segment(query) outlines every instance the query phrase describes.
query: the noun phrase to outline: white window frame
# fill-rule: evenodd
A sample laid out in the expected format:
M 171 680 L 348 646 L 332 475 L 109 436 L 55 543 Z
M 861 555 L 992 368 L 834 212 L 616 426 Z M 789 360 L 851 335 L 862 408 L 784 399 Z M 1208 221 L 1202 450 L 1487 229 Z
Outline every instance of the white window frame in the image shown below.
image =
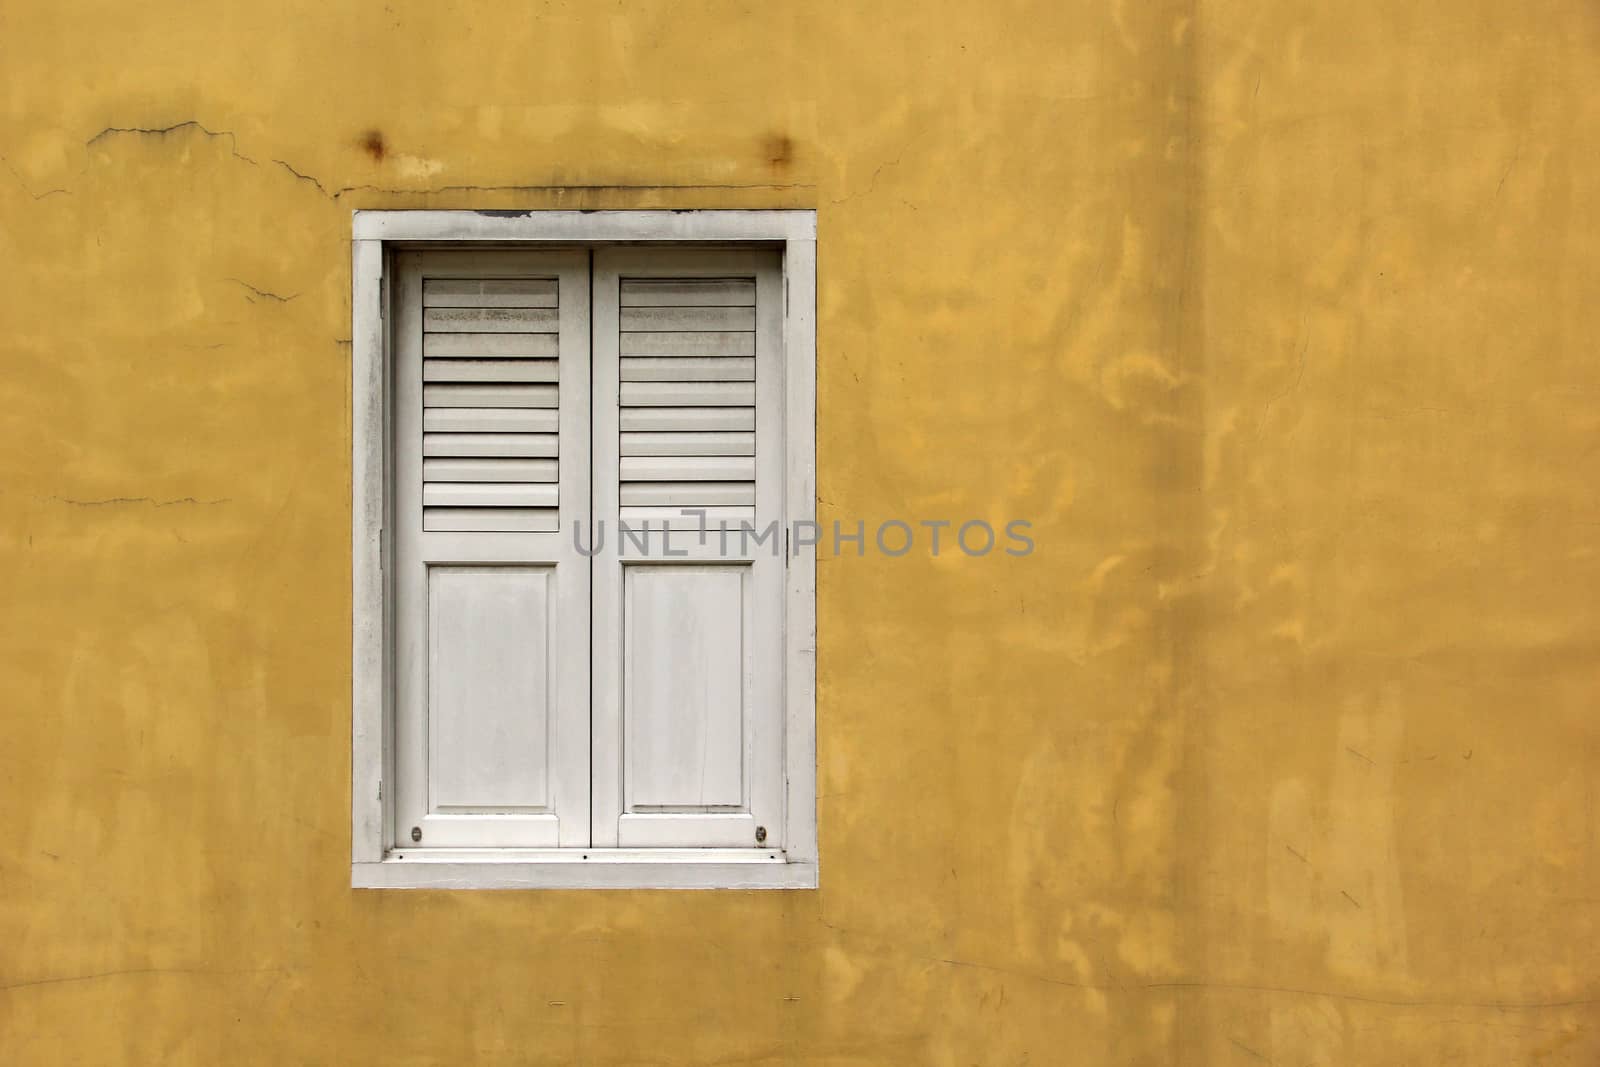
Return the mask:
M 393 623 L 384 560 L 393 556 L 389 396 L 392 341 L 386 316 L 391 256 L 400 249 L 489 245 L 529 247 L 628 243 L 744 245 L 779 249 L 782 254 L 785 448 L 784 504 L 789 523 L 815 517 L 816 336 L 816 218 L 812 210 L 698 211 L 354 211 L 352 269 L 352 886 L 356 888 L 569 888 L 800 889 L 817 887 L 815 676 L 815 556 L 808 552 L 787 552 L 783 643 L 784 823 L 781 849 L 719 848 L 408 849 L 394 847 L 393 791 L 382 786 L 393 778 Z

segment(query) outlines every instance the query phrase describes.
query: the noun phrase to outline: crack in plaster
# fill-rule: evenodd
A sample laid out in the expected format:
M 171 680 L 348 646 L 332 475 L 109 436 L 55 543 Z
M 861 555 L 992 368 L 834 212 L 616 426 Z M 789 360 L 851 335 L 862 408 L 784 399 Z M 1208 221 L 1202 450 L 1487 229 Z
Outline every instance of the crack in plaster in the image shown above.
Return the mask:
M 85 146 L 90 146 L 112 135 L 130 134 L 160 137 L 188 128 L 196 129 L 210 139 L 226 138 L 229 142 L 230 153 L 236 158 L 249 163 L 253 166 L 259 166 L 256 160 L 238 151 L 236 135 L 231 131 L 212 131 L 196 120 L 191 119 L 182 121 L 166 127 L 106 127 L 85 142 Z
M 218 498 L 205 500 L 189 497 L 159 500 L 149 497 L 118 497 L 98 499 L 79 499 L 51 496 L 46 499 L 78 507 L 97 507 L 136 504 L 148 504 L 154 507 L 167 507 L 179 505 L 212 506 L 231 502 L 231 498 Z
M 281 303 L 286 303 L 298 298 L 299 293 L 285 296 L 258 288 L 237 278 L 229 277 L 227 280 L 243 287 L 258 296 Z

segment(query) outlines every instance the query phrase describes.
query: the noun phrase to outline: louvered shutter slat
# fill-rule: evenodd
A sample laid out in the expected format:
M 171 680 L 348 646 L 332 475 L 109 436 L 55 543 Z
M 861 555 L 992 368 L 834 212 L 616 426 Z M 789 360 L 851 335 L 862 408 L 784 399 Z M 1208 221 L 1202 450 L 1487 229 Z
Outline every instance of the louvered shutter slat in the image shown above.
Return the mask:
M 712 505 L 754 505 L 755 487 L 749 483 L 712 481 L 682 482 L 645 481 L 641 482 L 624 482 L 620 489 L 621 506 L 672 506 L 690 508 Z
M 706 480 L 719 481 L 753 481 L 755 476 L 754 456 L 647 456 L 623 456 L 620 461 L 621 479 L 625 482 L 646 481 L 682 482 Z
M 553 333 L 557 331 L 559 310 L 554 306 L 547 308 L 483 308 L 429 307 L 424 310 L 423 327 L 425 333 L 478 333 L 493 332 L 516 333 Z
M 426 458 L 423 463 L 423 474 L 426 481 L 447 482 L 481 481 L 486 482 L 556 482 L 559 476 L 558 465 L 554 459 L 510 459 L 504 458 L 474 459 Z
M 451 408 L 554 408 L 558 406 L 558 390 L 555 385 L 533 384 L 477 385 L 453 384 L 431 384 L 424 387 L 424 409 Z
M 649 357 L 678 355 L 700 357 L 726 356 L 731 357 L 753 357 L 755 353 L 755 336 L 753 332 L 737 331 L 693 331 L 622 333 L 619 340 L 619 353 L 622 357 L 641 356 Z
M 423 435 L 423 457 L 555 457 L 558 453 L 558 435 L 554 433 L 490 433 L 465 432 L 461 433 L 427 433 Z
M 424 485 L 423 501 L 425 508 L 457 506 L 468 507 L 532 507 L 555 508 L 558 498 L 558 486 L 554 483 L 528 483 L 436 482 Z
M 653 406 L 732 406 L 751 408 L 754 402 L 754 381 L 663 381 L 633 382 L 623 381 L 620 387 L 623 408 Z
M 722 305 L 735 305 L 743 307 L 755 307 L 756 284 L 748 279 L 672 279 L 640 278 L 622 280 L 620 284 L 620 304 L 622 308 L 643 306 L 656 307 L 679 305 L 703 306 Z
M 683 508 L 672 506 L 628 506 L 620 508 L 619 519 L 633 529 L 692 531 L 698 534 L 702 529 L 700 511 L 704 511 L 705 531 L 715 531 L 724 528 L 738 534 L 741 522 L 749 522 L 754 514 L 751 507 L 725 506 L 707 506 L 695 509 L 695 514 L 685 514 Z
M 754 381 L 755 362 L 753 358 L 731 357 L 704 358 L 686 357 L 632 357 L 621 359 L 621 381 Z
M 438 408 L 424 412 L 424 430 L 431 432 L 533 433 L 555 435 L 558 421 L 557 412 L 551 409 Z
M 753 332 L 755 328 L 755 310 L 752 306 L 684 306 L 662 307 L 623 307 L 620 312 L 620 332 L 731 331 Z
M 460 381 L 465 382 L 557 382 L 559 378 L 559 364 L 557 360 L 493 360 L 432 359 L 424 361 L 423 377 L 426 382 Z
M 431 532 L 556 532 L 559 528 L 557 512 L 550 508 L 487 507 L 483 508 L 455 507 L 424 508 L 424 525 Z
M 541 307 L 554 308 L 558 306 L 558 288 L 555 279 L 526 279 L 429 278 L 423 280 L 424 315 L 428 309 L 448 307 Z
M 755 427 L 755 413 L 753 407 L 697 408 L 654 408 L 624 407 L 619 413 L 621 432 L 670 431 L 753 431 Z
M 555 358 L 558 354 L 558 342 L 556 333 L 484 333 L 461 332 L 457 333 L 430 333 L 423 336 L 423 354 L 425 358 L 446 357 L 491 358 L 513 357 L 530 358 Z
M 690 433 L 622 433 L 620 437 L 620 453 L 621 457 L 710 456 L 753 456 L 755 451 L 755 432 L 735 432 L 709 431 Z

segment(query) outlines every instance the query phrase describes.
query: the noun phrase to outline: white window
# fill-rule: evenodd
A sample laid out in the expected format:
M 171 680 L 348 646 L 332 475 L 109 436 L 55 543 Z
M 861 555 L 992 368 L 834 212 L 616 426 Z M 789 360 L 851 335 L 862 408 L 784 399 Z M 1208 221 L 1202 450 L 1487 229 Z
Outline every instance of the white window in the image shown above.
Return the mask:
M 799 888 L 815 886 L 814 559 L 791 534 L 814 518 L 815 220 L 810 211 L 714 212 L 356 212 L 353 266 L 353 884 L 359 887 L 570 887 Z

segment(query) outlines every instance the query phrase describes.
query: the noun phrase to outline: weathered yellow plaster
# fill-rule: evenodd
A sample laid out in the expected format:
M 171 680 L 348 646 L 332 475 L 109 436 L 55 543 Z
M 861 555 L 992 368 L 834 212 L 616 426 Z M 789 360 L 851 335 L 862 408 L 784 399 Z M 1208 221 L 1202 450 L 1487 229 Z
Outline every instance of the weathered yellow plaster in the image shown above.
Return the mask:
M 11 0 L 0 19 L 0 884 L 0 1062 L 17 1063 L 1591 1064 L 1600 1059 L 1600 855 L 1596 848 L 1600 440 L 1600 9 L 1585 1 L 1385 3 L 681 3 L 95 4 Z M 819 578 L 820 891 L 789 893 L 380 893 L 349 890 L 349 227 L 352 208 L 794 207 L 819 209 L 820 518 L 1030 518 L 1039 549 L 1029 558 L 825 557 Z

